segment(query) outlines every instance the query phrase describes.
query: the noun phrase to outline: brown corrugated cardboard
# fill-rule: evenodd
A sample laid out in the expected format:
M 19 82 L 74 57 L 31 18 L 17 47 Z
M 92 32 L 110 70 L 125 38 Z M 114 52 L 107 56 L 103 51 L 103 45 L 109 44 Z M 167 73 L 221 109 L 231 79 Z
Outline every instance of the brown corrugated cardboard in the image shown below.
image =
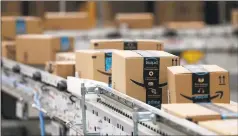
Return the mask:
M 222 106 L 216 103 L 217 104 L 209 103 L 203 103 L 197 104 L 187 103 L 183 103 L 181 104 L 164 104 L 163 103 L 162 108 L 164 111 L 179 117 L 182 118 L 184 118 L 194 122 L 210 120 L 224 119 L 229 118 L 236 118 L 238 117 L 237 106 L 235 105 L 227 104 L 223 104 Z
M 229 74 L 226 70 L 219 67 L 220 66 L 212 65 L 188 65 L 186 66 L 180 66 L 168 67 L 168 87 L 169 93 L 170 103 L 186 103 L 207 102 L 226 103 L 230 103 L 230 97 L 229 78 Z
M 204 19 L 204 2 L 202 1 L 185 1 L 178 1 L 157 1 L 155 5 L 155 10 L 156 22 L 162 25 L 171 21 L 203 21 Z
M 205 25 L 205 23 L 201 21 L 172 21 L 167 23 L 164 25 L 168 28 L 175 29 L 200 29 L 204 27 Z
M 49 61 L 47 62 L 46 63 L 45 70 L 55 75 L 63 77 L 63 78 L 67 78 L 67 76 L 74 76 L 75 74 L 75 61 Z
M 124 23 L 128 25 L 128 27 L 133 29 L 134 28 L 152 28 L 154 24 L 154 15 L 151 13 L 118 13 L 117 15 L 116 13 L 115 20 L 118 25 L 119 25 Z
M 78 72 L 79 77 L 82 78 L 95 80 L 107 83 L 110 85 L 111 79 L 110 81 L 111 75 L 111 52 L 114 52 L 114 50 L 79 50 L 77 51 L 76 52 L 76 72 Z
M 220 120 L 204 121 L 198 122 L 199 125 L 205 128 L 218 134 L 219 135 L 230 135 L 228 136 L 232 135 L 237 136 L 238 134 L 238 119 L 230 119 L 226 120 Z
M 51 12 L 46 12 L 45 15 L 44 25 L 46 30 L 69 30 L 84 29 L 88 29 L 92 28 L 92 25 L 90 24 L 88 14 L 85 12 L 69 12 L 65 13 Z
M 21 13 L 22 7 L 21 9 L 22 1 L 1 1 L 1 15 L 4 16 L 20 16 L 22 12 Z
M 75 61 L 75 52 L 60 52 L 62 53 L 57 53 L 56 56 L 56 61 Z
M 23 34 L 39 34 L 43 32 L 43 27 L 41 19 L 37 17 L 13 17 L 9 16 L 7 17 L 2 17 L 1 20 L 2 36 L 2 40 L 14 40 L 16 36 L 16 35 Z
M 233 9 L 232 11 L 231 20 L 233 25 L 238 27 L 238 9 Z
M 16 41 L 16 60 L 22 63 L 33 65 L 45 65 L 46 61 L 54 61 L 56 58 L 56 53 L 58 52 L 62 52 L 73 51 L 74 45 L 74 39 L 71 37 L 65 37 L 46 35 L 37 35 L 31 34 L 29 35 L 23 35 L 17 36 Z
M 15 60 L 16 58 L 16 46 L 15 42 L 11 41 L 3 41 L 2 44 L 1 48 L 2 50 L 2 56 L 7 58 L 10 59 Z
M 113 88 L 119 91 L 137 99 L 147 103 L 153 106 L 160 108 L 161 102 L 161 98 L 163 103 L 168 103 L 167 86 L 167 67 L 174 65 L 179 65 L 179 57 L 176 56 L 163 51 L 142 50 L 128 51 L 117 50 L 113 53 L 112 60 L 112 84 Z
M 110 40 L 106 39 L 107 40 L 104 39 L 100 40 L 91 40 L 90 48 L 93 49 L 111 49 L 128 50 L 163 50 L 164 48 L 163 43 L 160 41 L 156 40 L 152 40 L 138 39 L 134 40 L 118 39 L 114 39 Z

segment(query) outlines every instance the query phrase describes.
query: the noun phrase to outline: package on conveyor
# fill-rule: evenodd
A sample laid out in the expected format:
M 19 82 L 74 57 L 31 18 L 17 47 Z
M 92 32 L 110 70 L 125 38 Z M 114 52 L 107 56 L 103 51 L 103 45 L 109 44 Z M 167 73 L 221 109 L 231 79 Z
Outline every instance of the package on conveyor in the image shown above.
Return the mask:
M 75 52 L 59 52 L 61 53 L 56 53 L 56 61 L 75 61 Z
M 128 27 L 134 29 L 138 29 L 143 28 L 141 29 L 148 28 L 152 28 L 154 24 L 154 15 L 151 13 L 117 13 L 115 17 L 115 21 L 117 25 L 124 24 L 128 25 Z
M 3 57 L 5 57 L 9 59 L 15 60 L 16 58 L 16 43 L 13 41 L 3 41 L 1 46 L 2 56 Z
M 231 21 L 232 19 L 232 23 L 233 25 L 238 27 L 238 9 L 233 9 L 232 12 L 231 19 L 232 17 Z
M 219 135 L 227 135 L 231 136 L 232 135 L 237 136 L 238 134 L 238 119 L 229 119 L 225 120 L 218 120 L 204 121 L 198 122 L 199 125 L 205 128 L 218 134 Z
M 54 61 L 56 58 L 56 53 L 61 52 L 73 51 L 74 47 L 74 38 L 65 36 L 56 36 L 48 35 L 30 34 L 26 34 L 28 35 L 23 35 L 17 36 L 16 41 L 16 60 L 22 63 L 28 64 L 31 65 L 45 65 L 46 61 Z
M 190 103 L 205 102 L 226 103 L 230 103 L 230 96 L 229 79 L 229 75 L 228 71 L 216 65 L 186 65 L 184 66 L 178 66 L 168 67 L 168 80 L 169 102 L 172 103 Z
M 162 105 L 162 109 L 166 112 L 172 114 L 181 118 L 184 118 L 188 120 L 192 121 L 196 123 L 199 121 L 215 120 L 228 119 L 237 119 L 238 117 L 238 112 L 237 105 L 231 104 L 210 103 L 209 103 L 182 103 L 178 104 L 164 104 Z
M 76 51 L 76 72 L 77 72 L 79 77 L 81 78 L 90 79 L 98 81 L 107 83 L 110 87 L 111 85 L 111 78 L 112 74 L 111 72 L 112 56 L 112 52 L 116 51 L 114 50 L 80 50 Z
M 48 71 L 48 72 L 53 74 L 59 76 L 60 76 L 64 78 L 67 78 L 67 76 L 74 76 L 75 74 L 75 61 L 48 61 L 47 63 L 46 61 L 45 70 Z
M 47 30 L 75 30 L 84 29 L 88 29 L 92 28 L 92 24 L 90 22 L 89 18 L 88 13 L 84 12 L 69 12 L 65 13 L 53 12 L 46 12 L 44 18 L 45 16 L 44 24 L 44 28 Z
M 25 34 L 39 34 L 43 32 L 43 27 L 41 19 L 37 17 L 29 17 L 31 16 L 25 17 L 20 17 L 6 16 L 1 18 L 1 25 L 2 31 L 1 29 L 2 35 L 2 40 L 15 40 L 16 36 L 16 35 Z
M 160 108 L 162 103 L 168 103 L 167 84 L 167 66 L 179 65 L 179 57 L 163 51 L 141 50 L 126 51 L 122 50 L 118 50 L 113 52 L 112 61 L 112 87 L 117 90 L 127 95 L 135 98 L 146 103 L 155 107 Z
M 163 44 L 162 42 L 157 40 L 139 39 L 134 40 L 118 39 L 114 39 L 110 40 L 106 39 L 101 39 L 103 40 L 91 40 L 90 47 L 92 49 L 111 49 L 128 50 L 163 50 L 164 48 Z
M 200 29 L 205 27 L 205 23 L 202 21 L 173 21 L 165 23 L 165 25 L 167 28 L 174 29 Z

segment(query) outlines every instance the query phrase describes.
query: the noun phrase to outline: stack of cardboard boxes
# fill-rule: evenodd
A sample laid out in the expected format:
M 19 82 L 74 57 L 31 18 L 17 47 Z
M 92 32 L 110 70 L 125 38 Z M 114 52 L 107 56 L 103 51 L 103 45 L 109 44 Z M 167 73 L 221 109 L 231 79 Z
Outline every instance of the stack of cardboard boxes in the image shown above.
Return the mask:
M 179 57 L 163 51 L 163 45 L 160 41 L 152 40 L 136 40 L 130 41 L 121 39 L 119 40 L 91 40 L 90 50 L 77 50 L 75 59 L 76 63 L 76 68 L 75 70 L 80 78 L 83 78 L 95 80 L 107 83 L 111 87 L 125 94 L 155 107 L 160 108 L 164 111 L 179 117 L 187 119 L 218 133 L 219 134 L 232 134 L 222 130 L 220 132 L 216 126 L 209 128 L 207 124 L 212 124 L 217 122 L 221 125 L 227 124 L 227 122 L 235 122 L 238 116 L 237 105 L 230 104 L 229 72 L 224 69 L 215 65 L 195 65 L 179 66 L 180 62 Z M 238 130 L 234 127 L 231 131 Z

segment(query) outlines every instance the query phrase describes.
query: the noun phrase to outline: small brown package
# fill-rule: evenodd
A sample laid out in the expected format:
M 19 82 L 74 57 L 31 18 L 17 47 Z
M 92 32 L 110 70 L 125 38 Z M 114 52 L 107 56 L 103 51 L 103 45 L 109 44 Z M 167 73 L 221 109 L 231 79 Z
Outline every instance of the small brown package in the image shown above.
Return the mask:
M 45 15 L 44 26 L 46 30 L 71 30 L 84 29 L 88 29 L 92 28 L 92 26 L 89 21 L 88 13 L 84 12 L 69 12 L 65 13 L 53 12 L 46 12 Z
M 151 13 L 118 13 L 117 15 L 116 13 L 115 20 L 118 25 L 123 24 L 127 24 L 129 28 L 135 29 L 142 28 L 152 28 L 154 24 L 154 15 Z
M 67 76 L 74 76 L 75 74 L 75 61 L 49 61 L 47 62 L 46 63 L 45 70 L 55 75 L 63 77 L 63 78 L 67 78 Z
M 61 53 L 56 53 L 56 61 L 75 61 L 75 52 L 59 52 Z
M 233 9 L 232 11 L 231 20 L 233 25 L 237 27 L 238 27 L 238 9 Z
M 128 50 L 162 50 L 164 49 L 163 44 L 161 41 L 155 40 L 138 39 L 134 40 L 118 39 L 107 40 L 109 39 L 105 40 L 91 40 L 90 48 L 93 49 L 111 49 Z
M 15 42 L 11 41 L 3 41 L 2 44 L 2 48 L 1 46 L 2 52 L 2 57 L 5 57 L 9 59 L 15 60 L 16 58 L 16 46 Z
M 232 135 L 237 136 L 238 134 L 238 119 L 229 119 L 225 120 L 218 120 L 204 121 L 198 122 L 199 125 L 205 128 L 218 134 L 219 135 L 227 135 L 231 136 Z
M 229 72 L 224 69 L 216 65 L 187 65 L 185 66 L 180 66 L 168 67 L 168 87 L 169 93 L 170 103 L 190 103 L 205 102 L 226 103 L 230 103 L 230 99 L 229 76 Z
M 16 36 L 16 35 L 25 34 L 38 34 L 43 33 L 43 27 L 41 19 L 37 17 L 29 17 L 31 16 L 26 17 L 22 17 L 6 16 L 7 17 L 2 17 L 1 20 L 2 36 L 2 40 L 15 40 Z
M 192 103 L 182 103 L 180 104 L 164 104 L 163 103 L 162 108 L 164 111 L 179 117 L 187 119 L 196 123 L 199 121 L 213 120 L 224 119 L 228 119 L 237 118 L 238 116 L 238 110 L 236 105 L 228 104 L 209 103 L 200 103 L 196 104 Z
M 112 52 L 116 51 L 114 50 L 80 50 L 76 51 L 76 73 L 77 71 L 80 78 L 90 79 L 107 83 L 107 84 L 111 85 L 111 70 L 112 56 Z
M 118 51 L 113 52 L 112 61 L 112 87 L 117 90 L 127 95 L 135 98 L 146 103 L 155 107 L 160 108 L 162 103 L 168 103 L 167 84 L 167 74 L 166 74 L 168 66 L 179 65 L 179 57 L 176 56 L 163 51 L 142 50 L 126 51 L 120 50 L 116 50 Z
M 203 21 L 172 21 L 167 23 L 164 25 L 168 28 L 175 29 L 199 29 L 204 28 L 205 24 Z
M 16 43 L 16 60 L 22 63 L 33 65 L 45 65 L 46 61 L 54 61 L 56 58 L 56 53 L 58 52 L 62 52 L 73 51 L 74 47 L 74 39 L 71 37 L 65 37 L 46 35 L 38 35 L 30 34 L 28 35 L 23 35 L 17 36 Z

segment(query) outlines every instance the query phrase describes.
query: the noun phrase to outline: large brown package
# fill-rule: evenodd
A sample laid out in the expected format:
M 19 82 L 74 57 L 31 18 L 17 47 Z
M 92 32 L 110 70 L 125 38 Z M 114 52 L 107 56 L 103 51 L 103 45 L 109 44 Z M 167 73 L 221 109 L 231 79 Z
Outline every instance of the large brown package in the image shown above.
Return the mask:
M 19 35 L 21 36 L 17 36 L 16 43 L 16 60 L 22 63 L 23 63 L 31 65 L 45 65 L 46 61 L 54 61 L 56 58 L 56 53 L 60 52 L 64 52 L 73 51 L 74 47 L 74 39 L 71 37 L 67 37 L 63 36 L 63 37 L 58 36 L 44 35 Z
M 179 104 L 163 104 L 162 107 L 163 110 L 178 117 L 187 119 L 196 123 L 199 121 L 213 120 L 224 119 L 237 118 L 238 116 L 238 112 L 237 105 L 229 104 L 210 103 L 196 103 L 198 104 L 190 103 L 181 103 Z
M 176 56 L 163 51 L 158 51 L 146 50 L 144 51 L 140 50 L 128 51 L 118 50 L 113 52 L 112 61 L 112 87 L 117 90 L 129 96 L 133 97 L 150 105 L 160 108 L 161 103 L 168 103 L 167 86 L 167 74 L 166 74 L 168 66 L 179 65 L 179 57 Z
M 111 70 L 112 56 L 112 52 L 116 51 L 114 50 L 80 50 L 76 51 L 76 72 L 77 72 L 79 77 L 81 78 L 90 79 L 98 81 L 107 83 L 107 84 L 111 85 Z
M 118 25 L 123 24 L 123 23 L 128 25 L 128 27 L 133 29 L 136 28 L 152 28 L 154 24 L 154 15 L 151 13 L 120 13 L 116 14 L 115 20 Z
M 46 30 L 73 30 L 84 29 L 88 29 L 92 28 L 92 26 L 89 21 L 88 13 L 84 12 L 69 12 L 65 13 L 53 12 L 46 12 L 45 15 L 44 26 Z
M 101 39 L 99 40 L 91 40 L 90 47 L 90 49 L 110 49 L 127 50 L 163 50 L 164 48 L 163 44 L 162 42 L 157 40 L 141 39 L 130 40 L 122 39 L 114 39 L 110 40 L 106 39 Z
M 33 17 L 27 16 L 29 17 L 19 17 L 11 16 L 1 17 L 1 25 L 2 31 L 1 29 L 2 35 L 2 40 L 15 40 L 16 36 L 22 34 L 38 34 L 43 33 L 43 27 L 41 19 L 37 17 Z
M 188 103 L 205 102 L 226 103 L 230 103 L 230 96 L 229 79 L 229 75 L 228 71 L 216 65 L 186 65 L 184 66 L 180 66 L 168 67 L 168 87 L 170 99 L 170 103 Z

